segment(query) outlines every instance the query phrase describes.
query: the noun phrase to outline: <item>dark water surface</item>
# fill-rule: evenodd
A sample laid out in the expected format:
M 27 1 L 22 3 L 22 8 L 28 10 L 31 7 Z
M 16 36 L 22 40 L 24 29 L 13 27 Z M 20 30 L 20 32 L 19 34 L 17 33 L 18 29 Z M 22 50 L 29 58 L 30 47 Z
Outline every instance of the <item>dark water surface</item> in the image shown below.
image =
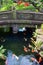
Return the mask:
M 0 33 L 0 38 L 2 38 L 5 39 L 5 42 L 4 42 L 0 40 L 0 45 L 3 45 L 6 50 L 6 53 L 5 54 L 7 54 L 7 52 L 8 50 L 12 50 L 14 54 L 15 53 L 18 56 L 18 55 L 24 54 L 25 55 L 25 54 L 29 54 L 24 52 L 23 47 L 24 45 L 28 44 L 25 42 L 24 37 L 28 39 L 28 43 L 30 43 L 30 39 L 32 37 L 33 30 L 32 29 L 31 30 L 29 29 L 29 30 L 27 30 L 26 32 L 18 32 L 17 34 L 12 34 L 12 32 L 9 33 Z M 5 65 L 2 63 L 0 65 Z M 1 62 L 1 60 L 0 61 Z M 2 61 L 3 62 L 3 61 Z

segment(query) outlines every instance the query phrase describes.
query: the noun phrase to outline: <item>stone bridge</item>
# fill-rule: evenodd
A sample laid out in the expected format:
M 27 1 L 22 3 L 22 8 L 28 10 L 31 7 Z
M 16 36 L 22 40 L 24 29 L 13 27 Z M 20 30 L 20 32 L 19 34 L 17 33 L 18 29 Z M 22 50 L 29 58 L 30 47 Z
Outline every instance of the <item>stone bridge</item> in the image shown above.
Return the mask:
M 12 10 L 13 11 L 0 12 L 0 26 L 7 25 L 12 26 L 13 25 L 26 26 L 32 26 L 30 27 L 34 26 L 33 27 L 36 25 L 39 25 L 43 23 L 43 13 L 37 12 L 38 13 L 34 12 L 30 12 L 29 10 L 18 11 Z

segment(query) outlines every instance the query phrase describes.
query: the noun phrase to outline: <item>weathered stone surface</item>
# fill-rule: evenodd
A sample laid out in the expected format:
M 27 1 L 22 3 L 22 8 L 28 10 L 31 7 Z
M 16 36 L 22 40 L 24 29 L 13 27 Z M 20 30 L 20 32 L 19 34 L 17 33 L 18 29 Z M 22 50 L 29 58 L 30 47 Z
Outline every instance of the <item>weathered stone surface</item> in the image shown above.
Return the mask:
M 0 20 L 7 20 L 10 19 L 8 20 L 14 19 L 13 15 L 13 11 L 5 11 L 7 12 L 3 11 L 5 12 L 0 12 Z
M 33 20 L 34 18 L 34 14 L 22 13 L 17 13 L 17 19 L 28 20 Z
M 37 20 L 41 20 L 39 21 L 43 20 L 43 14 L 35 14 L 35 18 L 33 19 Z
M 18 11 L 12 10 L 13 11 L 0 12 L 0 25 L 4 25 L 8 24 L 12 25 L 10 24 L 17 24 L 22 25 L 20 24 L 27 25 L 33 25 L 42 24 L 43 22 L 43 13 L 39 13 L 38 11 L 38 13 L 34 12 L 30 12 L 29 10 Z
M 16 12 L 17 19 L 21 19 L 25 20 L 23 19 L 28 20 L 37 20 L 41 21 L 42 20 L 43 22 L 43 13 L 37 12 L 38 13 L 34 12 L 30 12 L 29 10 L 24 10 L 20 11 L 16 11 Z
M 38 11 L 38 13 L 34 12 L 30 12 L 29 10 L 25 10 L 19 11 L 12 10 L 12 11 L 0 12 L 0 20 L 5 20 L 10 19 L 17 19 L 21 20 L 19 19 L 26 20 L 37 20 L 41 21 L 42 20 L 43 22 L 43 13 L 39 13 Z M 15 18 L 15 17 L 16 17 L 17 18 Z

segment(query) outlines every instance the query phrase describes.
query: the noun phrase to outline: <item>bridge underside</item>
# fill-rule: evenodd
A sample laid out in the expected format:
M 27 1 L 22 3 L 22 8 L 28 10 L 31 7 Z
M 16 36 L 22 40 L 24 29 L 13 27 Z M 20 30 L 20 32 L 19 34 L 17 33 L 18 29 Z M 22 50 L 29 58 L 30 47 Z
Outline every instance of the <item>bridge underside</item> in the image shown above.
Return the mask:
M 15 25 L 27 27 L 35 27 L 35 25 L 39 25 L 43 23 L 43 21 L 39 21 L 35 20 L 37 21 L 33 20 L 1 20 L 0 22 L 0 26 L 9 25 L 10 26 Z

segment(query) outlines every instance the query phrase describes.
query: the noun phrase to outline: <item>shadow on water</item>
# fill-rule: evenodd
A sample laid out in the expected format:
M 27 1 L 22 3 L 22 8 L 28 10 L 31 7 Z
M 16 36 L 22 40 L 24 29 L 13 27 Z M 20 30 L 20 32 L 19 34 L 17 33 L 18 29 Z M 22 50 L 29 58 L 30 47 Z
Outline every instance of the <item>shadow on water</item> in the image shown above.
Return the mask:
M 27 54 L 29 53 L 25 53 L 23 49 L 23 46 L 26 45 L 24 38 L 24 37 L 28 39 L 28 40 L 30 44 L 30 39 L 32 36 L 33 31 L 35 31 L 35 29 L 26 28 L 27 31 L 21 32 L 16 33 L 18 34 L 14 34 L 11 32 L 13 30 L 9 30 L 11 31 L 9 33 L 0 32 L 0 40 L 1 38 L 5 39 L 5 42 L 1 42 L 1 39 L 0 41 L 0 45 L 3 45 L 4 47 L 7 51 L 6 52 L 9 50 L 12 50 L 14 54 L 15 52 L 16 55 Z M 3 64 L 2 63 L 2 65 L 3 65 Z
M 33 31 L 35 31 L 35 29 L 31 28 L 26 28 L 26 31 L 22 32 L 18 32 L 17 34 L 13 34 L 12 32 L 12 28 L 9 33 L 4 33 L 3 31 L 1 32 L 0 30 L 0 45 L 3 45 L 6 50 L 6 54 L 5 52 L 6 55 L 8 50 L 12 50 L 14 54 L 15 53 L 17 56 L 22 54 L 26 55 L 30 53 L 25 53 L 23 49 L 23 46 L 27 44 L 28 43 L 30 43 L 30 39 L 32 36 Z M 28 39 L 28 42 L 25 42 L 24 37 Z M 4 61 L 2 61 L 0 65 L 4 65 Z M 3 42 L 4 39 L 6 41 Z M 1 41 L 1 40 L 2 40 L 3 41 Z M 0 59 L 0 61 L 1 61 L 1 60 Z M 2 62 L 3 62 L 3 63 L 2 64 Z
M 32 34 L 35 29 L 30 28 L 26 28 L 26 31 L 22 32 L 18 32 L 17 34 L 12 34 L 11 30 L 12 31 L 11 29 L 9 33 L 5 33 L 1 32 L 0 35 L 1 38 L 5 39 L 5 42 L 1 42 L 0 40 L 0 45 L 3 45 L 5 49 L 6 48 L 8 51 L 10 49 L 11 50 L 16 54 L 18 55 L 23 54 L 24 54 L 23 47 L 25 45 L 28 43 L 30 43 L 30 39 L 32 36 Z M 28 42 L 26 44 L 24 38 L 24 37 L 28 39 Z

